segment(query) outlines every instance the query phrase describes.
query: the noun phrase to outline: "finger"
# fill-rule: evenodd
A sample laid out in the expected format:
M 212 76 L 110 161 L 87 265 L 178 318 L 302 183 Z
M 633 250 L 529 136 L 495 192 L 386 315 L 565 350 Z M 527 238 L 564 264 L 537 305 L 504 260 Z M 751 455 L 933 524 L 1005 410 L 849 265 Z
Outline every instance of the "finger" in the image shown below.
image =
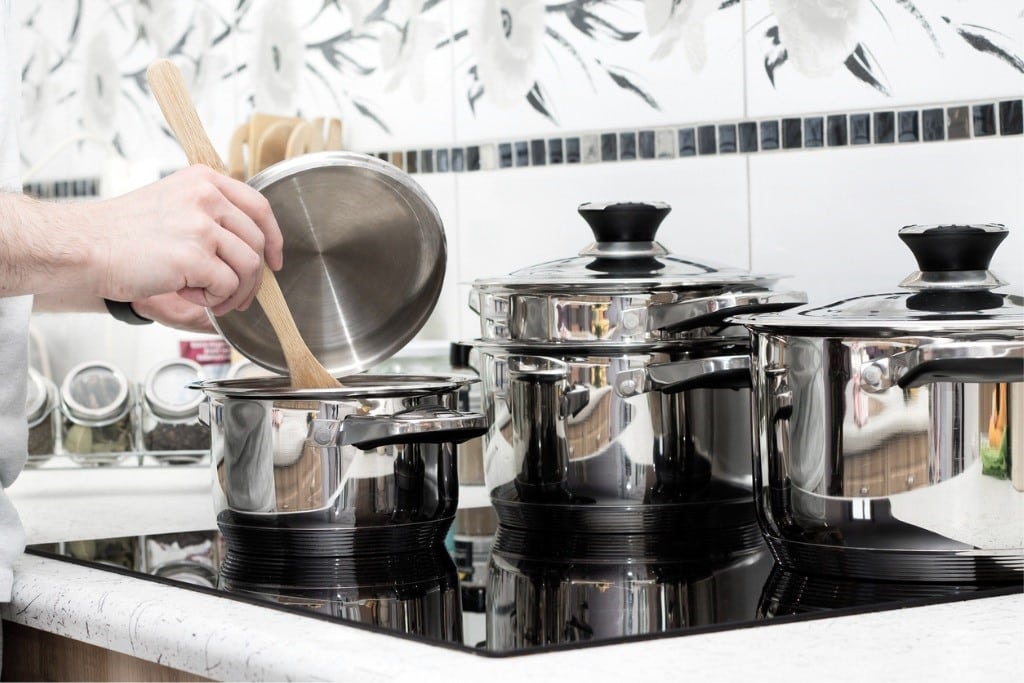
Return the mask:
M 232 270 L 237 279 L 237 287 L 233 293 L 211 308 L 216 316 L 232 310 L 239 310 L 253 298 L 259 283 L 259 277 L 262 271 L 262 257 L 245 242 L 236 235 L 223 229 L 218 236 L 217 245 L 217 257 Z
M 193 303 L 216 310 L 224 302 L 229 300 L 239 289 L 239 278 L 233 269 L 217 254 L 203 254 L 185 268 L 185 287 L 178 290 L 179 295 Z M 238 240 L 238 238 L 223 230 L 221 234 Z
M 260 229 L 250 217 L 225 199 L 224 204 L 220 209 L 219 224 L 225 229 L 236 236 L 252 250 L 260 260 L 260 266 L 264 258 L 265 237 Z
M 283 237 L 278 223 L 266 198 L 256 190 L 245 183 L 223 175 L 218 175 L 213 180 L 216 186 L 232 204 L 236 206 L 252 220 L 264 236 L 264 247 L 262 255 L 272 270 L 279 270 L 283 264 Z

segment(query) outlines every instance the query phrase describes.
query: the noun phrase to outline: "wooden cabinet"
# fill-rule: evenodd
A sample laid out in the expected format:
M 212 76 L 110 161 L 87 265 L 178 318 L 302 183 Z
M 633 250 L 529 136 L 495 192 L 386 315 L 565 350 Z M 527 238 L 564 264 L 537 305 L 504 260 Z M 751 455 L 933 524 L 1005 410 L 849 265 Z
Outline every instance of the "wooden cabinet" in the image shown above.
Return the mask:
M 3 621 L 3 644 L 2 681 L 153 681 L 158 682 L 211 680 L 156 663 L 8 621 Z

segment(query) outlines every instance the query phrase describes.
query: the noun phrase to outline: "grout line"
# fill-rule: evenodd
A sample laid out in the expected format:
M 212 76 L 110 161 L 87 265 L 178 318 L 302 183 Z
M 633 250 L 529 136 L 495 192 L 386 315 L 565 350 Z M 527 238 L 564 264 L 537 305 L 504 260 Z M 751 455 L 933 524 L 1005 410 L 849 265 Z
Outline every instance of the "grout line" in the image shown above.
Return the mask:
M 749 91 L 748 74 L 747 47 L 747 2 L 741 2 L 741 24 L 740 29 L 741 45 L 743 104 L 743 118 L 749 121 L 748 89 Z M 752 200 L 751 175 L 750 169 L 751 161 L 751 153 L 745 153 L 745 181 L 747 222 L 747 269 L 753 269 L 753 229 L 751 204 Z

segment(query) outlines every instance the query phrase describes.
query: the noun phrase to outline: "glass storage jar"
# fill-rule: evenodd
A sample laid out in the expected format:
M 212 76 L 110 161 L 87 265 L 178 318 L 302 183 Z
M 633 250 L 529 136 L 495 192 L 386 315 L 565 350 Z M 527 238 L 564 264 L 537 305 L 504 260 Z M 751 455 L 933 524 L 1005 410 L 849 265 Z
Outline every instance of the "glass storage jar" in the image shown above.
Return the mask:
M 56 449 L 57 419 L 59 411 L 55 410 L 59 400 L 57 388 L 52 381 L 44 376 L 35 369 L 30 367 L 28 375 L 25 412 L 28 425 L 28 466 L 39 465 L 49 459 Z
M 141 416 L 142 438 L 145 450 L 163 453 L 161 460 L 172 463 L 197 462 L 210 449 L 210 428 L 199 421 L 199 409 L 205 398 L 202 392 L 189 388 L 190 384 L 205 379 L 201 365 L 189 359 L 175 358 L 161 362 L 150 371 L 144 382 Z
M 134 393 L 124 373 L 113 365 L 99 361 L 88 361 L 71 369 L 61 385 L 61 405 L 63 413 L 61 436 L 64 450 L 79 464 L 108 465 L 118 462 L 133 449 L 133 415 Z

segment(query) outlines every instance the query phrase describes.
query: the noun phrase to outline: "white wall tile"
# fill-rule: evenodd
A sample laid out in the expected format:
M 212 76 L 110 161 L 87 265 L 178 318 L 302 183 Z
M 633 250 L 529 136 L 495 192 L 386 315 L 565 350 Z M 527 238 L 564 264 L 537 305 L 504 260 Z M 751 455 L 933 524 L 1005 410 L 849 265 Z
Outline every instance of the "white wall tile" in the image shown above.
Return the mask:
M 594 164 L 582 166 L 556 166 L 458 174 L 458 222 L 459 230 L 458 275 L 460 314 L 459 335 L 468 339 L 479 335 L 479 324 L 466 304 L 474 278 L 502 276 L 520 268 L 551 260 L 573 256 L 594 240 L 588 226 L 576 211 L 579 204 L 590 201 L 666 201 L 673 209 L 660 228 L 657 239 L 672 252 L 701 261 L 748 268 L 746 180 L 745 160 L 737 156 Z
M 1021 291 L 1024 283 L 1024 138 L 1016 138 L 899 146 L 756 154 L 750 159 L 751 233 L 754 270 L 791 273 L 790 286 L 807 291 L 812 302 L 826 303 L 850 295 L 897 291 L 898 282 L 917 269 L 912 255 L 896 234 L 904 224 L 1004 222 L 1011 232 L 994 257 L 991 269 Z
M 1019 1 L 897 0 L 854 1 L 826 4 L 787 0 L 747 0 L 744 4 L 746 27 L 746 55 L 748 115 L 753 117 L 862 108 L 880 108 L 914 104 L 1018 96 L 1024 91 L 1024 74 L 1019 66 L 1015 67 L 991 53 L 973 48 L 957 31 L 968 31 L 1024 62 L 1024 7 Z M 888 90 L 888 95 L 857 78 L 843 64 L 858 43 L 864 44 L 874 61 L 873 71 Z M 786 47 L 789 58 L 774 71 L 774 86 L 768 76 L 764 63 Z M 780 15 L 783 21 L 779 35 L 782 46 L 773 50 L 764 34 L 778 24 Z M 824 18 L 830 10 L 837 13 L 834 22 Z
M 459 310 L 464 301 L 460 299 L 457 286 L 458 276 L 458 255 L 460 247 L 460 229 L 456 195 L 457 175 L 450 173 L 444 174 L 418 174 L 412 177 L 420 185 L 436 206 L 445 230 L 447 253 L 446 273 L 443 288 L 431 317 L 426 322 L 414 341 L 454 339 L 457 333 Z

